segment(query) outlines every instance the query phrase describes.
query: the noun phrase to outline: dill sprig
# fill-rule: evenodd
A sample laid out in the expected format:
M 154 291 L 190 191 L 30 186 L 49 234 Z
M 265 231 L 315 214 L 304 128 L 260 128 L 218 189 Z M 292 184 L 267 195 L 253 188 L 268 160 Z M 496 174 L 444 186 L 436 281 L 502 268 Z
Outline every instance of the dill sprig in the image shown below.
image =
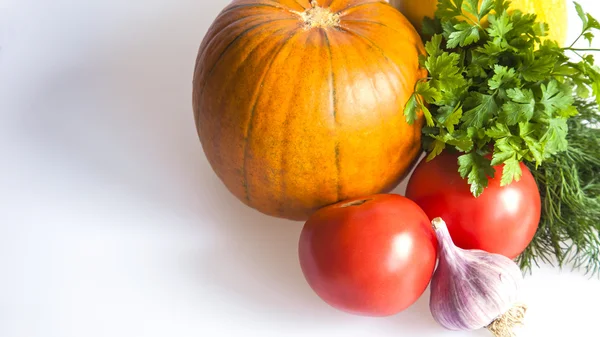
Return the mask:
M 540 261 L 552 264 L 558 263 L 559 268 L 569 264 L 573 269 L 582 270 L 587 274 L 600 276 L 600 116 L 597 103 L 579 98 L 574 101 L 579 114 L 569 119 L 568 145 L 567 150 L 541 166 L 536 168 L 534 163 L 528 163 L 540 190 L 542 201 L 542 215 L 538 230 L 532 242 L 517 260 L 523 270 L 531 272 L 531 268 Z

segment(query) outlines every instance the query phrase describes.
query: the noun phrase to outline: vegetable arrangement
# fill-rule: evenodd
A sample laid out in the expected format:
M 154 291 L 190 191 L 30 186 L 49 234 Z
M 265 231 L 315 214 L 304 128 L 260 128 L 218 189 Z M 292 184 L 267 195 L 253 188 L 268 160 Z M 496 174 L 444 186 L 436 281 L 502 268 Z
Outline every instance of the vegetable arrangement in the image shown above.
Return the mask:
M 512 328 L 522 322 L 527 306 L 518 302 L 522 273 L 540 261 L 568 263 L 600 276 L 600 72 L 588 50 L 574 47 L 581 38 L 591 42 L 600 23 L 574 3 L 583 24 L 580 36 L 570 46 L 562 47 L 566 22 L 564 13 L 553 13 L 567 2 L 548 9 L 537 0 L 518 0 L 515 7 L 505 0 L 404 0 L 399 7 L 406 17 L 385 1 L 351 0 L 234 0 L 216 19 L 200 47 L 194 75 L 193 107 L 200 140 L 211 167 L 227 188 L 245 204 L 271 216 L 305 221 L 298 247 L 300 265 L 310 287 L 330 306 L 356 315 L 389 316 L 409 308 L 431 284 L 430 310 L 436 321 L 446 328 L 459 331 L 486 328 L 497 336 L 513 336 Z M 415 165 L 405 196 L 388 194 Z M 558 29 L 553 32 L 554 22 L 540 22 L 536 14 L 518 9 L 539 7 L 543 18 L 556 18 Z M 428 155 L 417 163 L 421 149 Z

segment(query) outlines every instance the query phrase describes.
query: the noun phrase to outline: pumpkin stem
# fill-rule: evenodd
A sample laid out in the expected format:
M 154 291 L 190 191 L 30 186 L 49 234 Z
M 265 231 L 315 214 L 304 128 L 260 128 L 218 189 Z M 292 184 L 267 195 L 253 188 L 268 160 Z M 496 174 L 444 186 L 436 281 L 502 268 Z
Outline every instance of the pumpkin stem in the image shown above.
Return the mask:
M 303 12 L 297 12 L 304 22 L 307 29 L 314 28 L 322 28 L 335 27 L 339 26 L 340 20 L 340 14 L 331 12 L 329 9 L 321 7 L 318 5 L 317 1 L 314 0 L 310 2 L 312 7 Z

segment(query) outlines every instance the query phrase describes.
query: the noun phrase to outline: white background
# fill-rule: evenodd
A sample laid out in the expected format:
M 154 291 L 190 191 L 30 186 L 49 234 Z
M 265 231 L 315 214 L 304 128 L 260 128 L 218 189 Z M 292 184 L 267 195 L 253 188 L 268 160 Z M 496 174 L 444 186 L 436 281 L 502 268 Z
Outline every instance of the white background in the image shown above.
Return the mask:
M 379 319 L 350 316 L 332 309 L 317 298 L 305 283 L 297 262 L 296 246 L 301 224 L 270 218 L 246 208 L 228 194 L 209 168 L 197 138 L 191 110 L 191 79 L 197 48 L 214 17 L 227 4 L 227 0 L 80 0 L 0 0 L 0 239 L 0 337 L 274 336 L 345 336 L 488 336 L 486 331 L 463 333 L 447 332 L 434 323 L 428 310 L 428 292 L 410 309 L 393 317 Z M 577 273 L 544 266 L 527 277 L 525 295 L 531 309 L 522 336 L 568 335 L 597 336 L 597 304 L 600 300 L 600 282 Z M 593 0 L 580 0 L 586 9 L 600 18 L 600 10 Z M 579 28 L 578 22 L 569 33 L 571 41 Z

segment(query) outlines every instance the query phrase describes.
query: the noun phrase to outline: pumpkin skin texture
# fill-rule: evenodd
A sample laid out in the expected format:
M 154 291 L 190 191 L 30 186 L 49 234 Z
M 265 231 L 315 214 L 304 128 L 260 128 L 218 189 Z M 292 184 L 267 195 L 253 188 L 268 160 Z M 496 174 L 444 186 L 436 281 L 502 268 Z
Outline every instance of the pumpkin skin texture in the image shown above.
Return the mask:
M 193 105 L 197 129 L 204 152 L 213 170 L 230 192 L 247 205 L 267 215 L 301 221 L 305 220 L 317 209 L 349 198 L 391 191 L 406 174 L 420 153 L 422 115 L 411 126 L 406 122 L 403 111 L 417 80 L 427 75 L 418 65 L 418 56 L 424 52 L 422 43 L 415 29 L 405 17 L 385 1 L 361 0 L 236 0 L 226 7 L 213 22 L 200 47 L 193 80 Z
M 567 0 L 512 0 L 508 12 L 517 9 L 525 13 L 532 13 L 537 15 L 537 21 L 548 23 L 550 28 L 549 32 L 545 39 L 553 40 L 557 42 L 560 46 L 564 45 L 567 37 L 568 21 L 568 15 Z M 389 0 L 390 3 L 404 14 L 419 31 L 425 16 L 433 18 L 437 9 L 438 0 Z M 485 24 L 488 21 L 484 18 L 481 23 Z M 481 4 L 482 0 L 478 2 Z

